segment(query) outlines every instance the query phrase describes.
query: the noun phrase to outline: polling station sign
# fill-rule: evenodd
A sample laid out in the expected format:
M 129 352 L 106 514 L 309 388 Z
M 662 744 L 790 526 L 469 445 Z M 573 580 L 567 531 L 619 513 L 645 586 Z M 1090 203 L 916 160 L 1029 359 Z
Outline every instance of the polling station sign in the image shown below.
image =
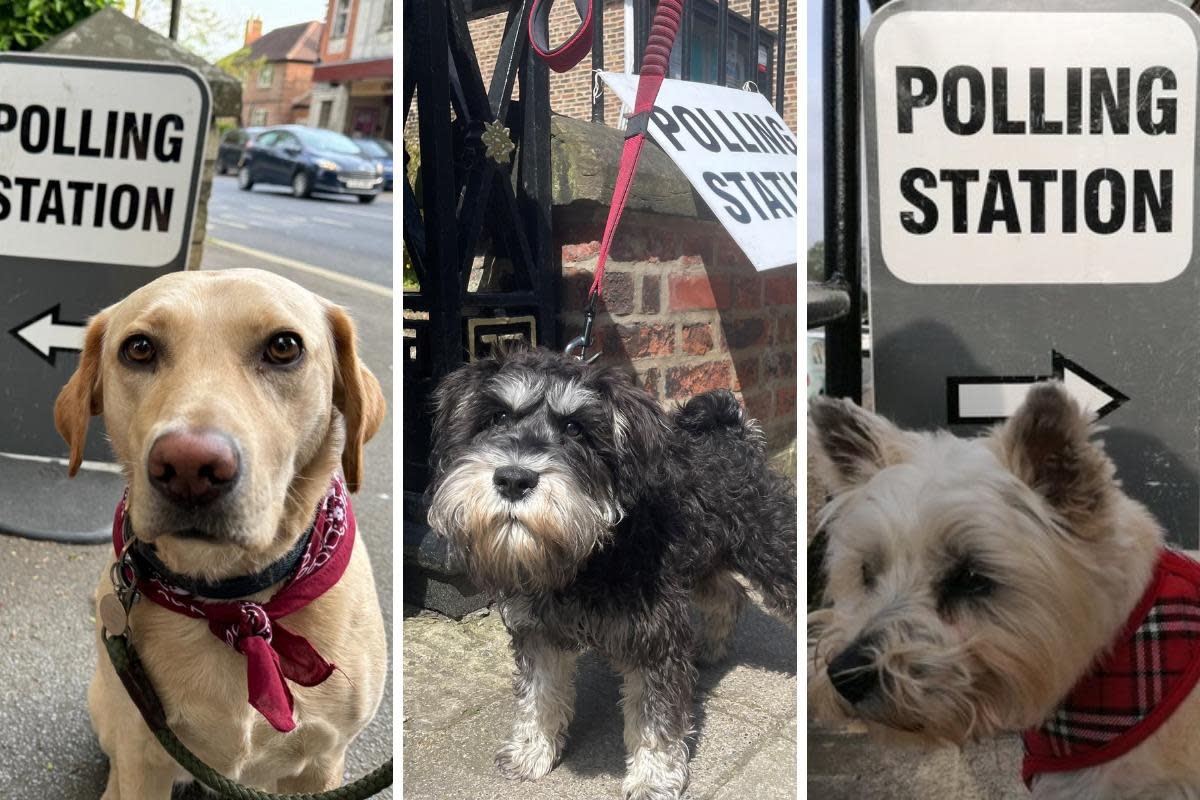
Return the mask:
M 877 410 L 908 426 L 973 434 L 1010 416 L 1036 381 L 1056 378 L 1106 425 L 1105 444 L 1128 491 L 1151 507 L 1175 543 L 1200 546 L 1200 268 L 1197 262 L 1197 86 L 1200 22 L 1187 5 L 1167 0 L 895 0 L 874 15 L 863 41 L 864 98 L 873 378 Z
M 958 10 L 937 10 L 922 3 L 904 3 L 871 28 L 868 95 L 873 109 L 870 133 L 877 184 L 882 255 L 890 272 L 913 283 L 1144 283 L 1166 281 L 1185 270 L 1195 251 L 1195 117 L 1180 110 L 1195 107 L 1198 53 L 1193 28 L 1163 2 L 1126 2 L 1120 8 L 1080 1 L 1074 24 L 1049 24 L 1044 11 L 1062 4 L 960 3 Z
M 51 409 L 55 396 L 75 366 L 85 321 L 93 314 L 164 273 L 185 268 L 198 195 L 211 105 L 209 88 L 201 76 L 189 68 L 171 64 L 0 53 L 0 293 L 0 331 L 0 374 L 6 375 L 3 398 L 10 413 L 0 416 L 0 452 L 58 456 L 66 451 L 53 428 Z M 104 458 L 108 454 L 98 434 L 89 443 L 88 458 Z
M 797 263 L 796 239 L 798 182 L 796 138 L 764 97 L 759 93 L 670 79 L 663 81 L 648 127 L 651 138 L 669 155 L 755 267 L 759 271 Z M 639 76 L 601 72 L 600 76 L 626 105 L 632 108 Z

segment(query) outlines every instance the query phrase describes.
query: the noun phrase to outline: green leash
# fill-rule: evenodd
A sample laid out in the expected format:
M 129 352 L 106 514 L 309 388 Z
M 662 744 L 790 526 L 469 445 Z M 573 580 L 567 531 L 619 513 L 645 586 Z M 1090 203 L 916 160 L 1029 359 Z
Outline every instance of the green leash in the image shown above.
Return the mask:
M 104 634 L 103 638 L 111 661 L 115 670 L 154 736 L 168 753 L 197 780 L 223 798 L 238 800 L 362 800 L 375 795 L 393 784 L 393 763 L 390 759 L 362 778 L 336 789 L 315 793 L 278 794 L 254 789 L 237 783 L 225 777 L 203 762 L 178 739 L 167 724 L 164 710 L 144 668 L 132 646 L 125 635 L 109 636 Z

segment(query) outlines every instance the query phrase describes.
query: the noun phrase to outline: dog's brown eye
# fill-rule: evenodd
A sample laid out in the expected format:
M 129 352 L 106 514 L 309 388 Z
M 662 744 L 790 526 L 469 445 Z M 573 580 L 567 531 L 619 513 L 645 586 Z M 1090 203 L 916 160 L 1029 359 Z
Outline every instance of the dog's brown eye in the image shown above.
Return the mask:
M 130 337 L 123 343 L 120 351 L 123 358 L 128 362 L 140 365 L 150 364 L 156 356 L 156 349 L 153 342 L 145 335 L 135 335 Z
M 876 580 L 876 574 L 871 565 L 864 561 L 861 566 L 861 577 L 864 588 L 869 589 L 874 587 Z
M 574 421 L 568 421 L 564 427 L 564 433 L 568 436 L 573 438 L 581 435 L 583 431 L 581 426 Z
M 265 352 L 265 356 L 268 361 L 274 364 L 284 365 L 293 363 L 303 354 L 303 346 L 300 338 L 296 333 L 285 332 L 273 335 L 268 341 Z

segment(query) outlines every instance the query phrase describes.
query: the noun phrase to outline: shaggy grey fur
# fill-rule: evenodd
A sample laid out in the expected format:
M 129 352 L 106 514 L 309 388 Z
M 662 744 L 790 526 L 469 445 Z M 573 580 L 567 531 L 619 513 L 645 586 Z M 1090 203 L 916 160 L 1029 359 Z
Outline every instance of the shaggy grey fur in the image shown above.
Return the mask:
M 497 753 L 496 766 L 506 777 L 534 779 L 546 774 L 560 757 L 573 707 L 574 656 L 585 647 L 595 647 L 621 674 L 627 762 L 624 796 L 638 800 L 679 797 L 688 781 L 687 748 L 696 658 L 721 658 L 744 597 L 732 574 L 743 574 L 762 594 L 771 609 L 794 622 L 796 605 L 796 503 L 791 483 L 767 469 L 764 437 L 728 390 L 704 393 L 669 413 L 621 372 L 583 364 L 549 350 L 520 350 L 468 365 L 445 378 L 436 392 L 430 523 L 464 559 L 474 580 L 498 599 L 517 659 L 517 717 L 511 738 Z M 688 609 L 695 601 L 704 630 L 695 631 Z

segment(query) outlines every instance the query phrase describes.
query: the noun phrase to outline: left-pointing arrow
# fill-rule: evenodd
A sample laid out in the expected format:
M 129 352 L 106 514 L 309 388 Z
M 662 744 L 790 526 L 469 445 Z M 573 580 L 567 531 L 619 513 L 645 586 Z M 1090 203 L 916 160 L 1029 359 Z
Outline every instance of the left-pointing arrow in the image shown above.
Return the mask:
M 54 366 L 58 351 L 79 351 L 83 348 L 85 323 L 66 322 L 59 319 L 60 303 L 53 307 L 10 329 L 10 333 L 48 363 Z

